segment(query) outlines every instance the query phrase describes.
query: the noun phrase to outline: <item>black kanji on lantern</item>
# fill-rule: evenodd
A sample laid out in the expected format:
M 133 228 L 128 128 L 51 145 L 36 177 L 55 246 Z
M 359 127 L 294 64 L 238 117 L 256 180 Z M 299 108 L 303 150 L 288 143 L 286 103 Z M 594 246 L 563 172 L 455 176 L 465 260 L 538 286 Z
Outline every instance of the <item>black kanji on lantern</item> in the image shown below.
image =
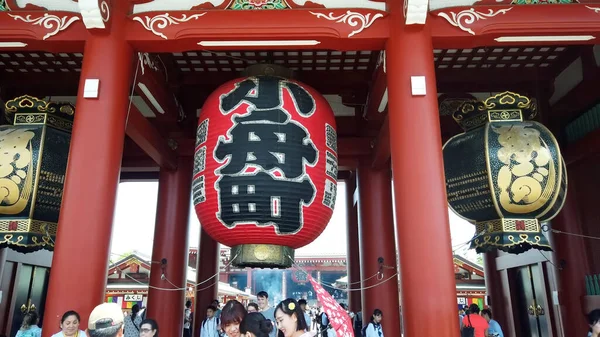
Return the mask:
M 239 223 L 255 223 L 260 226 L 275 225 L 279 234 L 290 234 L 298 231 L 303 223 L 302 214 L 302 204 L 310 202 L 314 196 L 315 190 L 308 177 L 299 182 L 294 181 L 275 179 L 268 173 L 260 172 L 255 175 L 224 176 L 219 182 L 219 192 L 221 201 L 227 200 L 227 205 L 221 204 L 221 219 L 228 227 L 232 227 Z
M 263 76 L 253 78 L 249 78 L 241 82 L 237 83 L 234 90 L 221 96 L 221 109 L 222 113 L 227 114 L 244 102 L 251 104 L 257 110 L 267 110 L 281 107 L 283 103 L 282 92 L 282 87 L 286 87 L 290 92 L 296 106 L 298 113 L 305 117 L 311 116 L 315 109 L 315 103 L 313 97 L 303 88 L 297 84 L 286 80 L 282 78 Z
M 299 231 L 303 227 L 302 206 L 310 204 L 314 198 L 316 192 L 312 182 L 305 172 L 305 164 L 315 165 L 318 159 L 318 153 L 307 130 L 300 124 L 290 118 L 290 114 L 283 108 L 283 89 L 287 88 L 299 114 L 307 118 L 314 112 L 315 104 L 314 99 L 304 88 L 280 78 L 270 77 L 254 77 L 236 84 L 235 90 L 221 96 L 221 113 L 227 114 L 238 108 L 244 102 L 250 104 L 246 112 L 232 117 L 233 125 L 228 131 L 228 140 L 221 137 L 214 151 L 215 157 L 221 161 L 229 160 L 217 171 L 222 177 L 216 182 L 219 193 L 220 219 L 225 226 L 232 227 L 240 223 L 255 223 L 259 225 L 274 225 L 279 234 L 290 234 Z
M 235 126 L 230 130 L 231 142 L 220 141 L 215 151 L 216 157 L 220 160 L 230 157 L 229 163 L 220 170 L 220 174 L 235 174 L 244 170 L 247 165 L 257 165 L 268 171 L 279 168 L 287 178 L 297 178 L 304 174 L 304 161 L 314 165 L 317 156 L 317 152 L 313 144 L 309 140 L 307 132 L 300 126 L 294 122 L 279 123 L 274 119 L 266 119 L 270 116 L 265 115 L 260 122 L 254 119 L 260 111 L 255 111 L 248 116 L 234 118 Z M 273 117 L 279 114 L 273 113 Z

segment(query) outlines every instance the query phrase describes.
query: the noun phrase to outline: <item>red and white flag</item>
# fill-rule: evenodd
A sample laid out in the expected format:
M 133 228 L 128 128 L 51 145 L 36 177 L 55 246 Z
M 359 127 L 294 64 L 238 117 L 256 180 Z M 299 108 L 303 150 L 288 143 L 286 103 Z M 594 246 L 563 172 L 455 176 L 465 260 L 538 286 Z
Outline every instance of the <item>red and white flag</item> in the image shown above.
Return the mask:
M 322 305 L 330 323 L 336 332 L 337 337 L 354 337 L 354 333 L 351 319 L 346 312 L 328 292 L 317 282 L 309 275 L 308 277 L 317 295 L 318 300 Z

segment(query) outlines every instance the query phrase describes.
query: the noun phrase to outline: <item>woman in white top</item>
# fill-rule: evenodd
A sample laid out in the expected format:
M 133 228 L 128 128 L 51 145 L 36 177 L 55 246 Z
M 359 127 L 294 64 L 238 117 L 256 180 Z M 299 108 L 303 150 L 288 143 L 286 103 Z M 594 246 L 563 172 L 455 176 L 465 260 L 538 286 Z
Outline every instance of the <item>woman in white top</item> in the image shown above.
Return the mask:
M 306 332 L 307 328 L 303 313 L 298 303 L 294 299 L 288 298 L 277 305 L 275 309 L 275 316 L 277 327 L 279 330 L 278 337 L 311 337 L 314 335 L 310 332 Z
M 371 320 L 365 328 L 365 334 L 363 334 L 367 337 L 384 337 L 381 324 L 382 318 L 382 311 L 379 309 L 375 309 L 371 318 Z
M 79 329 L 80 321 L 80 315 L 76 312 L 71 310 L 64 313 L 61 319 L 61 323 L 60 325 L 61 331 L 51 336 L 53 337 L 87 337 L 85 331 Z

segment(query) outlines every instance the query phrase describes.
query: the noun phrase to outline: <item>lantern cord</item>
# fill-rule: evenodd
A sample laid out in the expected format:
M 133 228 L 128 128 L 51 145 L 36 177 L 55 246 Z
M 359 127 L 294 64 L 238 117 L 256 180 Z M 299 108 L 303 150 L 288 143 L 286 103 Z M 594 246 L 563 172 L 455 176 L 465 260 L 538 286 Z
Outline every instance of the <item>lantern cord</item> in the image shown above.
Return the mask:
M 168 70 L 165 64 L 160 56 L 155 54 L 155 58 L 159 60 L 163 67 L 165 71 L 165 80 L 168 84 L 169 78 Z
M 560 271 L 564 270 L 563 269 L 562 267 L 557 266 L 540 250 L 537 251 L 543 256 L 546 261 L 546 262 L 550 263 L 553 267 Z
M 125 125 L 127 126 L 130 114 L 133 97 L 134 92 L 136 84 L 137 84 L 137 78 L 140 67 L 140 59 L 141 58 L 137 57 L 136 70 L 134 75 L 133 84 L 131 90 L 126 119 L 126 123 Z
M 134 278 L 126 273 L 121 269 L 117 266 L 115 268 L 125 275 L 128 278 L 137 283 L 148 287 L 148 288 L 160 290 L 169 291 L 176 291 L 187 290 L 187 288 L 175 288 L 177 289 L 169 288 L 164 288 L 152 286 L 148 284 L 142 282 Z M 112 263 L 113 263 L 113 261 L 109 261 Z
M 394 274 L 382 281 L 372 285 L 360 288 L 354 288 L 350 289 L 348 288 L 346 289 L 337 287 L 321 282 L 316 282 L 321 285 L 332 289 L 346 292 L 355 291 L 359 291 L 373 288 L 378 286 L 394 278 L 397 279 L 398 273 L 394 273 Z M 299 265 L 295 261 L 291 256 L 287 255 L 287 256 L 291 261 L 293 266 L 297 269 L 310 276 L 310 273 L 309 273 Z M 383 276 L 382 273 L 377 272 L 376 276 L 381 276 L 382 278 L 377 280 L 382 280 Z M 363 282 L 367 280 L 365 279 Z
M 373 275 L 363 280 L 358 281 L 354 282 L 351 282 L 347 283 L 348 285 L 359 284 L 363 282 L 367 281 L 375 277 L 378 277 L 380 273 L 378 272 Z M 303 269 L 302 271 L 304 272 Z
M 130 276 L 117 266 L 114 267 L 125 275 L 125 276 L 142 285 L 146 285 L 150 288 L 154 289 L 170 291 L 176 291 L 187 290 L 187 287 L 181 288 L 178 287 L 171 281 L 165 276 L 164 279 L 170 284 L 176 288 L 164 288 L 152 286 L 146 284 Z M 200 285 L 205 283 L 213 279 L 219 275 L 219 271 L 217 273 L 205 280 L 198 283 L 193 284 L 193 287 L 196 288 Z M 206 287 L 201 289 L 197 289 L 196 292 L 202 291 L 210 288 L 219 282 L 217 281 Z M 47 228 L 45 231 L 47 236 L 54 246 L 55 242 L 52 238 Z M 236 259 L 238 255 L 235 255 L 224 267 L 226 268 Z M 160 264 L 163 262 L 157 261 L 149 261 L 151 263 L 156 264 Z M 115 256 L 121 256 L 120 254 L 110 253 L 110 255 Z M 112 265 L 114 263 L 111 258 L 109 261 Z
M 487 232 L 485 230 L 478 233 L 477 233 L 469 240 L 463 243 L 453 246 L 453 251 L 452 249 L 453 254 L 457 251 L 461 249 L 465 246 L 473 242 L 473 241 L 481 236 Z
M 600 240 L 600 237 L 596 237 L 587 235 L 572 233 L 570 233 L 554 229 L 547 229 L 543 231 L 550 231 L 554 233 L 561 234 L 578 237 L 585 238 L 589 239 Z
M 165 288 L 153 286 L 150 285 L 142 282 L 134 278 L 126 273 L 121 269 L 118 266 L 114 268 L 116 268 L 128 278 L 139 284 L 146 286 L 149 288 L 158 290 L 167 291 L 187 291 L 189 287 L 178 287 L 174 285 L 171 281 L 165 278 L 165 280 L 175 287 L 176 288 Z M 206 287 L 200 289 L 196 289 L 195 292 L 198 292 L 206 290 L 218 284 L 217 280 L 210 285 Z M 214 278 L 214 276 L 210 278 L 202 282 L 205 282 L 213 278 Z M 194 284 L 193 287 L 196 288 L 198 284 Z M 113 263 L 112 261 L 109 262 Z
M 198 283 L 193 283 L 193 287 L 197 288 L 198 286 L 203 284 L 213 279 L 218 276 L 219 276 L 220 272 L 217 272 L 217 273 L 210 277 Z M 224 265 L 224 268 L 227 268 L 238 256 L 239 255 L 235 255 L 228 263 Z M 170 281 L 166 276 L 163 272 L 163 274 L 164 278 L 167 282 L 175 287 L 178 287 Z M 218 281 L 205 288 L 207 289 L 218 283 Z

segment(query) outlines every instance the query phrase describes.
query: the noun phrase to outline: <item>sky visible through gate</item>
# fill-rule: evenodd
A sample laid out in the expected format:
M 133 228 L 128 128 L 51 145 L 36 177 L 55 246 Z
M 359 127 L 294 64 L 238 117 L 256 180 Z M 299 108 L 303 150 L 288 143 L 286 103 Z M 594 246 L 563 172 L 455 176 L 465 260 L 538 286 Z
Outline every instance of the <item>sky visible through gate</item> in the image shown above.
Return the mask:
M 151 256 L 155 221 L 158 186 L 158 182 L 124 182 L 119 185 L 111 246 L 111 261 L 115 261 L 124 254 L 136 251 L 146 256 Z M 312 243 L 295 251 L 297 256 L 332 255 L 346 255 L 346 225 L 345 184 L 341 183 L 338 186 L 338 195 L 332 219 L 323 233 Z M 473 262 L 477 262 L 477 254 L 472 250 L 468 250 L 468 245 L 463 244 L 470 240 L 474 233 L 474 226 L 463 220 L 449 210 L 453 249 L 457 249 L 455 253 L 466 257 Z M 189 247 L 197 247 L 200 227 L 194 208 L 190 205 Z

